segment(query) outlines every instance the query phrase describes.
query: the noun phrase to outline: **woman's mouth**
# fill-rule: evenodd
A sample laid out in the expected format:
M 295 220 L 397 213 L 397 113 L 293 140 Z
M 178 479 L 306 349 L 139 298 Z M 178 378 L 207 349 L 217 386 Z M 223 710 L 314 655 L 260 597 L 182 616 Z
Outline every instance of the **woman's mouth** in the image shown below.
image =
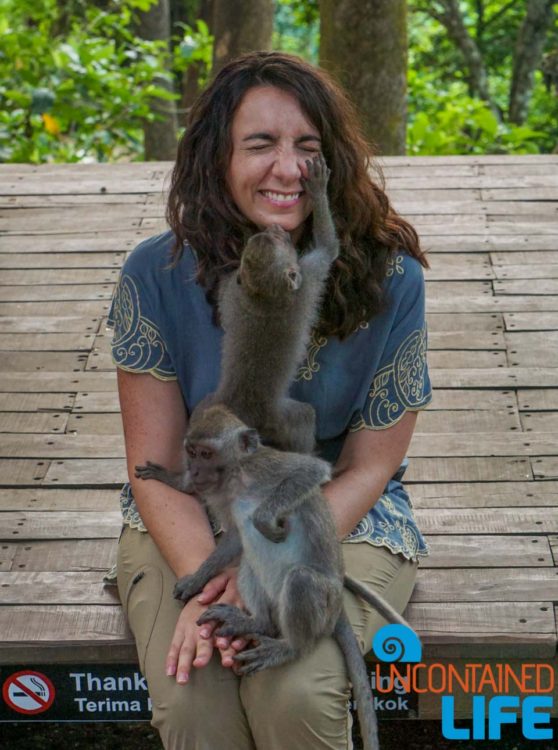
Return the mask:
M 265 199 L 274 205 L 286 207 L 295 205 L 299 200 L 302 194 L 301 191 L 287 193 L 283 193 L 267 190 L 263 190 L 259 192 Z

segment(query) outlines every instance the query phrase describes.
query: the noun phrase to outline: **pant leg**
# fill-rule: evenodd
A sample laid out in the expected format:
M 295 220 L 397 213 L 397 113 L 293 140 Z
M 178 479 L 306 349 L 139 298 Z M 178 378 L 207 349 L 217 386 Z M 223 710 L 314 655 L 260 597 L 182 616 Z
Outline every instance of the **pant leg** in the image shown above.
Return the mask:
M 352 747 L 350 717 L 348 712 L 349 686 L 344 660 L 339 647 L 332 638 L 324 638 L 312 653 L 293 663 L 263 671 L 242 679 L 240 695 L 258 750 L 290 750 L 297 747 L 306 750 L 347 750 Z M 342 545 L 347 573 L 378 591 L 401 613 L 404 609 L 411 595 L 415 581 L 417 564 L 391 552 L 385 547 L 375 547 L 365 542 Z M 346 590 L 344 596 L 345 607 L 363 654 L 370 650 L 373 635 L 385 622 L 372 607 Z
M 119 545 L 117 561 L 119 594 L 131 629 L 136 640 L 140 668 L 147 682 L 153 710 L 152 725 L 158 728 L 165 750 L 255 750 L 239 695 L 239 679 L 231 670 L 222 667 L 217 654 L 206 667 L 192 670 L 189 682 L 185 685 L 179 685 L 174 678 L 165 675 L 165 661 L 178 617 L 183 605 L 172 597 L 172 593 L 176 578 L 159 551 L 149 534 L 125 527 Z

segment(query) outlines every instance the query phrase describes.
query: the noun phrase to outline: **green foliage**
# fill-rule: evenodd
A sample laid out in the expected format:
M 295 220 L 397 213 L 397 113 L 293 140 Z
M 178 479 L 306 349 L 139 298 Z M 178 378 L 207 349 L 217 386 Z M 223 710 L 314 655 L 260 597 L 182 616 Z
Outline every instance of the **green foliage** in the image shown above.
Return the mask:
M 198 52 L 195 48 L 207 49 L 208 31 L 201 25 L 196 31 L 185 29 L 190 47 L 188 54 L 175 53 L 174 60 L 169 63 L 169 53 L 165 42 L 140 40 L 134 33 L 134 13 L 149 9 L 155 0 L 105 0 L 97 5 L 80 0 L 0 0 L 0 33 L 2 40 L 0 55 L 0 160 L 14 162 L 53 162 L 142 158 L 142 122 L 153 117 L 150 106 L 152 98 L 172 99 L 177 98 L 154 81 L 172 77 L 185 68 Z
M 317 0 L 275 0 L 273 43 L 273 48 L 298 55 L 315 64 L 318 58 L 319 36 L 319 12 Z

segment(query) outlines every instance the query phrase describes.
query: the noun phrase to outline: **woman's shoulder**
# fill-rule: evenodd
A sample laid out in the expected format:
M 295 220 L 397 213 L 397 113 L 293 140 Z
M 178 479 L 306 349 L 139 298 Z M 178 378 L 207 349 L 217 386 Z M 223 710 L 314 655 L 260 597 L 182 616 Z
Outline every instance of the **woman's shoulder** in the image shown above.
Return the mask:
M 394 286 L 411 287 L 417 284 L 422 284 L 424 280 L 423 267 L 420 261 L 414 256 L 404 249 L 398 249 L 392 253 L 387 262 L 386 280 L 390 286 Z
M 172 251 L 174 243 L 174 238 L 173 234 L 170 230 L 160 234 L 150 237 L 142 241 L 133 249 L 123 265 L 123 270 L 127 273 L 135 275 L 141 275 L 147 271 L 162 267 L 167 266 L 172 262 Z

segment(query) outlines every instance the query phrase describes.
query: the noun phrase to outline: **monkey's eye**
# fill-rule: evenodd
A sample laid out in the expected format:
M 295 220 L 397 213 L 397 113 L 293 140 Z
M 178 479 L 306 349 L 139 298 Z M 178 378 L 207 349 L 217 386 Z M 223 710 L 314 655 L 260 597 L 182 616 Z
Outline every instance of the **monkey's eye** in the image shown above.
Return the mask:
M 207 460 L 212 458 L 213 454 L 214 453 L 210 450 L 205 449 L 201 449 L 200 454 L 201 458 L 202 458 Z
M 196 457 L 196 453 L 195 449 L 191 446 L 187 446 L 186 448 L 186 452 L 187 454 L 190 458 L 194 458 Z

